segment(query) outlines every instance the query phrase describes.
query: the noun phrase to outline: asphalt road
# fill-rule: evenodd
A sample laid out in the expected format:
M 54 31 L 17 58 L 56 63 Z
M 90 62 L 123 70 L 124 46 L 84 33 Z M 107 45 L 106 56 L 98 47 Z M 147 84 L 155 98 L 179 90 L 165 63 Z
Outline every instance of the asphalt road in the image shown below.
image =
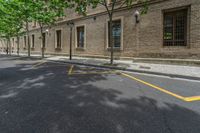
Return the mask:
M 193 96 L 200 96 L 200 81 L 185 80 L 181 79 L 176 79 L 169 77 L 164 77 L 132 73 L 126 73 L 129 77 L 109 70 L 80 66 L 73 66 L 69 64 L 50 62 L 45 62 L 38 59 L 33 59 L 13 57 L 8 57 L 0 55 L 0 133 L 200 133 L 200 100 L 191 100 L 190 102 L 184 101 L 184 98 L 193 99 Z M 175 96 L 178 94 L 181 98 Z

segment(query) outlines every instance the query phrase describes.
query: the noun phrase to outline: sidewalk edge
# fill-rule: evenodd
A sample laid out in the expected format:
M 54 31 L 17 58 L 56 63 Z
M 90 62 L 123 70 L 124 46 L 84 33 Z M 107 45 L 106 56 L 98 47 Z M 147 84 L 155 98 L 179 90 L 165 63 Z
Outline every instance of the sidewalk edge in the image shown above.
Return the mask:
M 149 74 L 163 76 L 167 76 L 173 78 L 179 78 L 183 79 L 196 80 L 200 81 L 200 77 L 189 76 L 176 74 L 172 74 L 166 73 L 156 72 L 141 70 L 131 69 L 120 67 L 112 66 L 98 65 L 86 63 L 75 62 L 69 61 L 56 60 L 48 59 L 48 57 L 47 57 L 43 58 L 45 60 L 47 60 L 55 62 L 61 62 L 70 64 L 79 65 L 89 66 L 94 67 L 105 68 L 119 70 L 130 72 L 134 72 L 138 73 Z M 20 56 L 16 55 L 10 55 L 13 56 L 18 57 L 33 58 L 42 59 L 42 58 L 40 57 L 27 57 L 19 55 Z
M 105 68 L 119 70 L 130 72 L 142 73 L 147 74 L 158 75 L 163 76 L 167 76 L 173 78 L 179 78 L 193 80 L 200 80 L 200 77 L 189 76 L 176 74 L 172 74 L 166 73 L 156 72 L 141 70 L 131 69 L 120 67 L 113 66 L 99 65 L 92 64 L 86 63 L 75 62 L 67 61 L 55 60 L 47 59 L 47 60 L 55 62 L 61 62 L 70 64 L 79 65 L 89 66 L 94 67 Z

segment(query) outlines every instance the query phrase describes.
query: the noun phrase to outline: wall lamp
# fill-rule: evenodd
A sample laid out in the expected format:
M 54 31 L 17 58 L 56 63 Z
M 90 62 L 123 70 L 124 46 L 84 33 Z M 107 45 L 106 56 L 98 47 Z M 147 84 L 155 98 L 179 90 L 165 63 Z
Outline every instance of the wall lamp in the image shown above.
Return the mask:
M 137 25 L 140 21 L 139 19 L 140 13 L 137 9 L 134 14 L 136 23 Z
M 45 31 L 48 36 L 49 34 L 49 29 L 46 29 Z
M 74 26 L 74 22 L 72 21 L 70 21 L 66 24 L 70 27 L 73 27 Z

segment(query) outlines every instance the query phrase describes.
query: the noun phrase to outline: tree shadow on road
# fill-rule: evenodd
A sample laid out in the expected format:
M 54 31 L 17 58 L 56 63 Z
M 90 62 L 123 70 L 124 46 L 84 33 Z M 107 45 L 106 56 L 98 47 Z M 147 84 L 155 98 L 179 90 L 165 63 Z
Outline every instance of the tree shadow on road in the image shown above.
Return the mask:
M 13 61 L 17 60 L 26 61 L 39 60 L 43 59 L 41 57 L 37 57 L 31 56 L 32 57 L 24 56 L 10 55 L 1 55 L 0 53 L 0 60 L 3 61 Z
M 53 67 L 48 69 L 44 67 L 36 69 L 32 72 L 28 71 L 21 71 L 21 67 L 17 68 L 8 68 L 10 72 L 12 70 L 19 74 L 19 72 L 23 72 L 23 76 L 18 76 L 19 81 L 12 85 L 6 86 L 2 86 L 0 90 L 0 129 L 1 133 L 199 133 L 200 129 L 199 122 L 200 124 L 200 115 L 193 111 L 177 104 L 165 103 L 165 107 L 160 107 L 155 99 L 149 98 L 146 96 L 141 96 L 138 98 L 121 98 L 118 96 L 125 95 L 122 90 L 116 90 L 113 88 L 102 88 L 90 83 L 108 80 L 106 75 L 74 76 L 67 76 L 66 71 L 66 67 Z

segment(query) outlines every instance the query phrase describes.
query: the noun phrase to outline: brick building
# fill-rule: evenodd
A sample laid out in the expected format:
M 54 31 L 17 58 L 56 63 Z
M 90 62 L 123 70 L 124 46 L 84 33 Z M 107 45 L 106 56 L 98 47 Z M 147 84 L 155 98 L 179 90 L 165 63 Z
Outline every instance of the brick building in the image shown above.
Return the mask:
M 150 3 L 148 13 L 144 15 L 140 15 L 137 21 L 134 13 L 141 10 L 142 6 L 141 4 L 135 4 L 133 8 L 129 9 L 124 7 L 116 10 L 114 14 L 113 26 L 113 30 L 115 57 L 155 57 L 178 58 L 200 58 L 200 0 L 152 0 Z M 60 18 L 56 25 L 47 30 L 45 28 L 43 36 L 45 39 L 45 54 L 54 54 L 67 55 L 69 54 L 70 34 L 70 28 L 67 24 L 71 19 L 74 23 L 72 34 L 73 54 L 79 56 L 107 57 L 110 55 L 108 43 L 108 16 L 105 11 L 104 7 L 99 6 L 97 9 L 88 9 L 88 16 L 82 16 L 77 14 L 72 10 L 66 10 L 66 17 Z M 31 53 L 41 53 L 41 42 L 39 29 L 36 23 L 30 24 L 31 30 L 30 36 L 31 46 Z M 27 52 L 27 36 L 20 36 L 20 52 Z M 13 50 L 15 53 L 17 46 L 15 41 L 16 38 L 11 39 Z M 6 47 L 5 41 L 1 39 L 0 44 L 1 51 Z

